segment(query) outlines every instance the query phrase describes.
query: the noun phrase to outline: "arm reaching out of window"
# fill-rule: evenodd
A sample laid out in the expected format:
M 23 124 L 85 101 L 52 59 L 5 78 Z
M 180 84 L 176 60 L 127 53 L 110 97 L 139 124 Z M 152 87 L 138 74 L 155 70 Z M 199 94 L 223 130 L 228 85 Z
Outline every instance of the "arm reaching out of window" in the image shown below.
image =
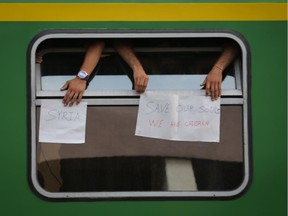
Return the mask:
M 106 44 L 102 41 L 98 41 L 89 46 L 85 55 L 85 57 L 82 66 L 80 67 L 80 71 L 77 76 L 73 79 L 69 80 L 62 86 L 61 91 L 66 90 L 67 90 L 63 100 L 64 105 L 67 106 L 67 105 L 72 106 L 76 101 L 76 104 L 79 104 L 86 88 L 88 78 L 98 63 L 105 45 Z
M 222 73 L 229 65 L 234 59 L 237 54 L 238 50 L 236 46 L 230 44 L 225 46 L 220 56 L 214 65 L 201 85 L 201 86 L 205 86 L 206 95 L 210 95 L 212 100 L 217 100 L 221 95 L 222 75 Z
M 127 63 L 133 71 L 134 83 L 135 89 L 138 93 L 142 93 L 145 91 L 148 84 L 149 78 L 143 68 L 140 62 L 136 56 L 132 47 L 130 44 L 121 40 L 116 40 L 114 43 L 115 49 L 123 59 L 123 60 L 127 62 Z

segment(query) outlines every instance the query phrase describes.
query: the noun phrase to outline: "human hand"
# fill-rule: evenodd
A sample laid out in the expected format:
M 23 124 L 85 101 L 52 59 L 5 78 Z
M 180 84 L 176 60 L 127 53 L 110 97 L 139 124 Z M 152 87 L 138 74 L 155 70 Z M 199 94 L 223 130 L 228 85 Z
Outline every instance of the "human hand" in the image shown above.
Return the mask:
M 36 54 L 35 60 L 37 64 L 38 63 L 39 64 L 43 62 L 43 58 L 40 54 Z
M 78 105 L 80 102 L 82 98 L 84 92 L 86 88 L 86 80 L 81 80 L 81 79 L 77 77 L 73 78 L 75 79 L 69 80 L 62 86 L 61 91 L 67 90 L 67 91 L 63 99 L 63 103 L 66 107 L 67 105 L 72 106 L 76 101 L 76 105 Z
M 222 70 L 217 67 L 214 66 L 211 71 L 210 71 L 201 85 L 201 86 L 205 86 L 205 89 L 206 95 L 210 95 L 211 97 L 211 101 L 216 100 L 220 97 L 222 92 L 221 88 L 222 82 Z
M 134 82 L 135 90 L 139 93 L 143 93 L 145 91 L 148 84 L 149 78 L 145 72 L 142 67 L 133 71 L 134 75 Z

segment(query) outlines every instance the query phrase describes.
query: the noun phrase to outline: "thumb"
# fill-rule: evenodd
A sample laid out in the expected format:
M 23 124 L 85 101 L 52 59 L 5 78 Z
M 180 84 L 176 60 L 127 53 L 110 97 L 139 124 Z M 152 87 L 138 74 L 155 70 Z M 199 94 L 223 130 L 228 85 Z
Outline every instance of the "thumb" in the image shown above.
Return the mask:
M 63 91 L 68 89 L 69 85 L 69 81 L 65 81 L 67 82 L 62 86 L 60 90 Z
M 207 76 L 202 83 L 201 82 L 200 86 L 205 86 L 206 84 Z

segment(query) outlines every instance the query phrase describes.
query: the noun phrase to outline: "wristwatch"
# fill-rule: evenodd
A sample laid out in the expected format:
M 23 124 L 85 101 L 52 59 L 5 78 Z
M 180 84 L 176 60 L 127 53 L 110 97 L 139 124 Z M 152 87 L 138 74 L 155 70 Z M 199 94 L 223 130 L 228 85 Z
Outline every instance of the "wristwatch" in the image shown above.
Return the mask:
M 81 78 L 80 79 L 88 81 L 89 77 L 88 73 L 85 71 L 79 71 L 77 75 L 77 77 Z

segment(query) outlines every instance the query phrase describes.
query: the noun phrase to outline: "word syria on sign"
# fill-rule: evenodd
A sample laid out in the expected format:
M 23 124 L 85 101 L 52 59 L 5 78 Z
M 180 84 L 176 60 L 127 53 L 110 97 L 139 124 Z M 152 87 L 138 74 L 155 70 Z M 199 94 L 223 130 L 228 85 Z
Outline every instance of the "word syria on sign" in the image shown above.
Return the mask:
M 76 106 L 68 107 L 70 106 L 65 107 L 61 101 L 53 100 L 41 101 L 40 125 L 39 126 L 39 142 L 50 143 L 57 143 L 78 144 L 85 143 L 86 114 L 87 112 L 87 102 L 82 102 Z

